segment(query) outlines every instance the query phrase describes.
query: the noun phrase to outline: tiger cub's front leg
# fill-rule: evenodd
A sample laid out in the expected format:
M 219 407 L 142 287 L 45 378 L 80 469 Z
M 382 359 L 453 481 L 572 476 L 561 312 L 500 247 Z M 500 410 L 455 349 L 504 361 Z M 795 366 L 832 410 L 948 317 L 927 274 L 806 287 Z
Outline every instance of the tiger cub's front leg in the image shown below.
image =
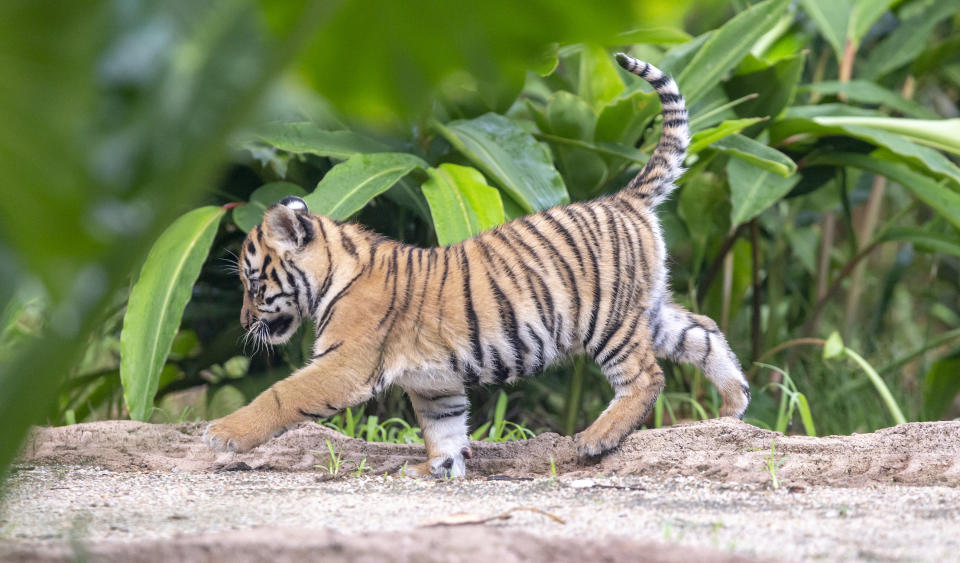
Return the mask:
M 371 387 L 359 373 L 338 369 L 336 363 L 325 359 L 316 359 L 287 378 L 278 382 L 262 393 L 249 404 L 229 415 L 211 422 L 205 431 L 203 439 L 211 448 L 223 451 L 245 452 L 280 434 L 288 427 L 303 420 L 330 416 L 343 409 L 367 400 L 373 395 Z
M 461 478 L 465 476 L 465 460 L 472 456 L 467 435 L 467 419 L 469 404 L 465 391 L 461 388 L 428 393 L 406 390 L 409 395 L 422 431 L 427 453 L 427 461 L 406 469 L 406 473 L 411 475 Z

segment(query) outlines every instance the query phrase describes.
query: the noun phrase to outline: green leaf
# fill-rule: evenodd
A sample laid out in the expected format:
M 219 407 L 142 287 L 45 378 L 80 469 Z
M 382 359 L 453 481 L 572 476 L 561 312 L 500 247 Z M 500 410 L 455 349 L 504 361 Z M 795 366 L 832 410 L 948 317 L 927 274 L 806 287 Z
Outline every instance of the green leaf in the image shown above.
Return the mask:
M 801 3 L 824 37 L 833 48 L 838 60 L 842 58 L 847 40 L 855 46 L 859 45 L 859 41 L 872 25 L 887 9 L 893 0 L 801 0 Z
M 616 36 L 616 44 L 635 44 L 640 43 L 664 45 L 665 44 L 684 43 L 689 41 L 693 38 L 689 34 L 677 28 L 658 26 L 652 26 L 648 27 L 640 27 L 621 33 Z
M 418 168 L 424 169 L 428 166 L 423 160 L 413 155 L 400 153 L 379 153 L 375 154 L 358 154 L 333 167 L 318 184 L 314 191 L 303 198 L 311 212 L 324 215 L 339 220 L 347 219 L 362 208 L 372 199 L 390 188 L 411 171 Z
M 756 167 L 776 174 L 782 177 L 787 177 L 793 175 L 797 169 L 796 163 L 785 154 L 764 144 L 739 134 L 733 134 L 712 143 L 711 148 L 720 152 L 740 159 Z
M 721 81 L 724 75 L 734 68 L 750 50 L 758 39 L 778 22 L 786 7 L 790 4 L 790 0 L 767 0 L 756 4 L 738 14 L 721 27 L 715 30 L 680 73 L 678 79 L 680 90 L 691 105 L 704 95 L 707 91 Z
M 691 143 L 688 149 L 689 154 L 694 154 L 699 152 L 713 143 L 730 135 L 738 133 L 748 126 L 764 121 L 764 118 L 745 118 L 725 121 L 716 126 L 699 131 L 692 136 Z
M 931 252 L 943 252 L 960 257 L 960 238 L 933 232 L 923 228 L 915 227 L 892 227 L 885 230 L 878 239 L 884 241 L 900 241 L 913 243 L 919 250 Z
M 843 354 L 845 347 L 839 332 L 834 331 L 827 339 L 823 347 L 822 357 L 826 360 L 834 358 Z
M 660 111 L 660 106 L 655 93 L 636 90 L 614 99 L 601 109 L 596 122 L 594 137 L 596 141 L 616 142 L 633 147 L 639 139 L 645 127 Z
M 150 416 L 159 377 L 179 326 L 184 309 L 191 296 L 191 291 L 206 258 L 225 211 L 220 207 L 206 206 L 189 212 L 179 218 L 163 232 L 150 251 L 130 295 L 121 335 L 121 358 L 120 373 L 125 401 L 132 419 L 144 421 Z
M 351 131 L 325 131 L 312 122 L 273 122 L 244 137 L 241 143 L 249 143 L 253 140 L 262 142 L 284 151 L 297 154 L 310 154 L 344 160 L 355 154 L 364 153 L 389 152 L 391 148 L 380 142 Z
M 624 90 L 624 84 L 620 76 L 620 72 L 609 53 L 603 48 L 593 45 L 584 45 L 580 53 L 579 84 L 577 91 L 580 97 L 596 110 L 605 106 Z
M 808 133 L 819 136 L 844 134 L 859 138 L 887 150 L 903 160 L 934 175 L 949 179 L 952 185 L 960 188 L 960 168 L 942 154 L 922 144 L 932 145 L 943 150 L 953 149 L 960 155 L 960 138 L 950 138 L 952 126 L 960 135 L 960 119 L 939 121 L 878 117 L 827 117 L 789 118 L 779 120 L 771 129 L 771 136 L 774 142 L 799 133 Z M 954 124 L 944 124 L 953 120 Z
M 647 16 L 648 8 L 626 0 L 613 0 L 600 4 L 539 1 L 489 0 L 475 3 L 437 2 L 415 6 L 402 2 L 322 2 L 332 8 L 321 20 L 321 27 L 297 70 L 314 89 L 349 114 L 388 123 L 400 114 L 413 115 L 430 107 L 436 86 L 452 75 L 465 71 L 481 82 L 500 83 L 522 80 L 528 67 L 544 70 L 544 53 L 554 43 L 565 45 L 582 42 L 607 41 L 625 28 L 626 18 Z M 656 20 L 643 19 L 655 25 L 667 23 L 662 16 Z
M 306 196 L 306 191 L 298 185 L 287 182 L 275 182 L 266 184 L 257 189 L 251 194 L 249 202 L 233 209 L 232 216 L 234 222 L 243 232 L 248 232 L 262 221 L 265 210 L 285 197 L 290 196 L 297 196 L 302 197 Z
M 793 102 L 798 84 L 802 74 L 806 57 L 804 52 L 783 58 L 772 64 L 768 64 L 764 61 L 758 60 L 760 66 L 737 74 L 723 84 L 723 90 L 730 99 L 737 99 L 753 94 L 757 96 L 752 99 L 746 100 L 734 107 L 735 113 L 741 117 L 765 116 L 773 118 L 779 115 Z M 753 136 L 764 126 L 759 124 L 748 129 L 748 134 Z
M 883 160 L 868 155 L 849 153 L 823 154 L 811 159 L 809 163 L 812 166 L 820 165 L 853 166 L 873 173 L 882 175 L 896 182 L 941 215 L 960 230 L 960 194 L 934 181 L 928 177 L 913 171 L 906 165 Z
M 751 220 L 786 195 L 800 181 L 800 176 L 782 177 L 763 169 L 754 166 L 742 160 L 734 158 L 728 162 L 726 169 L 731 192 L 731 225 L 736 226 Z
M 471 167 L 445 163 L 436 168 L 427 169 L 428 180 L 422 185 L 422 191 L 428 202 L 439 244 L 446 245 L 464 240 L 504 222 L 505 218 L 503 203 L 498 190 L 486 184 L 484 177 L 479 171 Z
M 708 243 L 712 240 L 721 239 L 729 230 L 728 220 L 730 213 L 729 201 L 722 180 L 712 174 L 706 173 L 694 175 L 687 180 L 680 191 L 677 209 L 678 214 L 683 221 L 689 234 L 692 248 L 691 269 L 692 275 L 696 276 L 707 252 Z
M 596 122 L 596 118 L 589 104 L 579 97 L 563 90 L 552 95 L 548 102 L 545 113 L 547 132 L 550 136 L 558 170 L 562 173 L 565 184 L 570 192 L 581 199 L 590 197 L 608 178 L 608 170 L 603 158 L 596 153 L 597 147 L 592 143 Z
M 863 80 L 855 80 L 850 82 L 828 81 L 802 86 L 800 91 L 807 92 L 814 92 L 824 95 L 843 95 L 851 101 L 861 103 L 885 105 L 910 117 L 925 119 L 934 119 L 938 117 L 936 113 L 910 100 L 905 99 L 898 94 L 887 89 L 875 83 Z
M 860 125 L 899 134 L 912 141 L 955 154 L 960 156 L 960 118 L 933 120 L 925 120 L 883 117 L 818 117 L 813 119 L 819 124 L 827 126 L 839 126 Z
M 434 126 L 451 145 L 504 190 L 529 213 L 569 202 L 566 188 L 560 175 L 554 167 L 548 149 L 507 117 L 489 113 L 471 120 L 452 122 L 445 125 L 435 122 Z

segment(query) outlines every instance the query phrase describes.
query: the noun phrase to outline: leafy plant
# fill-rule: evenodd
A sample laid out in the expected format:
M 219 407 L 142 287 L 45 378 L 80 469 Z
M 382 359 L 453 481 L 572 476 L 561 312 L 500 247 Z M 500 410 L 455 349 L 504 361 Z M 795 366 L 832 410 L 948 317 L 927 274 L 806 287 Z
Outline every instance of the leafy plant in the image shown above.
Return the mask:
M 255 355 L 240 378 L 216 375 L 238 353 L 240 288 L 224 264 L 268 206 L 288 194 L 302 195 L 313 211 L 363 223 L 377 231 L 420 246 L 450 243 L 525 213 L 616 191 L 646 162 L 659 137 L 661 106 L 645 82 L 617 68 L 609 54 L 622 48 L 676 75 L 689 106 L 693 141 L 678 195 L 659 209 L 671 261 L 671 286 L 678 303 L 718 321 L 744 365 L 765 358 L 793 341 L 837 332 L 850 365 L 792 346 L 771 386 L 751 375 L 755 393 L 748 419 L 780 428 L 798 413 L 807 433 L 860 432 L 902 420 L 948 416 L 958 389 L 948 371 L 960 340 L 960 221 L 960 137 L 956 118 L 960 71 L 956 35 L 960 5 L 929 0 L 877 1 L 769 0 L 717 9 L 691 5 L 686 32 L 674 28 L 689 5 L 618 2 L 578 6 L 540 1 L 519 5 L 498 0 L 467 8 L 437 6 L 416 12 L 385 5 L 372 18 L 362 2 L 278 4 L 146 3 L 129 12 L 109 1 L 82 10 L 15 0 L 0 12 L 0 74 L 21 77 L 0 94 L 0 116 L 5 124 L 0 150 L 13 189 L 0 203 L 0 357 L 5 383 L 0 409 L 5 421 L 0 466 L 5 468 L 40 404 L 52 424 L 122 416 L 145 419 L 164 398 L 206 384 L 211 398 L 227 384 L 248 399 L 309 359 L 313 330 L 308 326 L 274 355 Z M 508 403 L 500 391 L 472 390 L 480 439 L 529 436 L 532 430 L 577 431 L 595 418 L 613 396 L 596 364 L 579 359 L 520 385 Z M 715 415 L 719 399 L 700 372 L 666 363 L 667 391 L 654 407 L 653 425 Z M 350 414 L 353 434 L 379 440 L 413 440 L 412 411 L 396 390 Z M 155 51 L 128 48 L 152 28 L 166 29 Z M 626 14 L 667 27 L 630 28 Z
M 786 460 L 786 457 L 776 457 L 775 440 L 772 440 L 769 456 L 764 460 L 765 466 L 771 480 L 771 487 L 775 490 L 779 489 L 780 485 L 780 482 L 777 475 L 778 470 Z

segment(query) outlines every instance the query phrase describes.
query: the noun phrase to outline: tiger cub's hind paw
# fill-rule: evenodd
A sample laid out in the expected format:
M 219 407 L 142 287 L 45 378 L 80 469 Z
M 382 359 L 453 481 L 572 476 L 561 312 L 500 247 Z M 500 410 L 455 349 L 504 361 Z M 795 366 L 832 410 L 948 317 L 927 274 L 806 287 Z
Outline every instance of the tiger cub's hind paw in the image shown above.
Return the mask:
M 472 457 L 472 452 L 469 447 L 464 447 L 457 453 L 451 455 L 435 457 L 425 462 L 412 466 L 408 466 L 402 471 L 404 475 L 414 477 L 428 477 L 449 479 L 452 478 L 464 478 L 466 473 L 465 470 L 465 459 Z

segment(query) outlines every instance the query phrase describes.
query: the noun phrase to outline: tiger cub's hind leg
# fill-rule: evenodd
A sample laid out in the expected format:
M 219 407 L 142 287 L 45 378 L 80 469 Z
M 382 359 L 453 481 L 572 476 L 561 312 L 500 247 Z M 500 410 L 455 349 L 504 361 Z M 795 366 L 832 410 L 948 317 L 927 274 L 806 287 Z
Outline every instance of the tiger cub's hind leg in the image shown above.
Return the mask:
M 452 392 L 429 395 L 408 390 L 409 395 L 422 431 L 427 453 L 427 462 L 406 468 L 406 473 L 411 475 L 461 478 L 465 476 L 465 460 L 472 455 L 467 434 L 468 399 L 463 389 Z
M 623 348 L 629 352 L 600 362 L 602 371 L 615 391 L 614 399 L 593 424 L 575 437 L 579 457 L 596 456 L 618 445 L 623 437 L 640 425 L 652 408 L 665 384 L 664 376 L 648 342 L 632 342 Z
M 742 418 L 750 400 L 749 387 L 738 362 L 723 334 L 713 320 L 708 317 L 692 313 L 675 304 L 665 303 L 655 312 L 651 322 L 655 351 L 658 356 L 670 358 L 675 361 L 690 363 L 699 368 L 718 389 L 722 400 L 720 415 Z

